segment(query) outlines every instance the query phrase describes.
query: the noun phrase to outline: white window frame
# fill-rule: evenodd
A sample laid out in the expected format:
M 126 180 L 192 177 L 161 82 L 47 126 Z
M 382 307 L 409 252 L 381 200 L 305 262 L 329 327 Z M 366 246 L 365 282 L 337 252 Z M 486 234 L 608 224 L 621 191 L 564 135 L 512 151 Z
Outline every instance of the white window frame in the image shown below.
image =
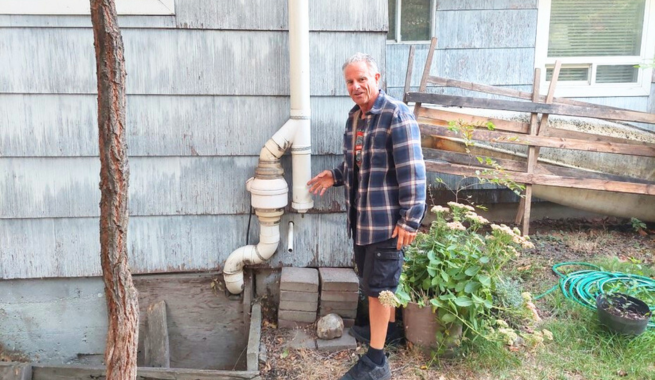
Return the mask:
M 89 0 L 0 0 L 0 15 L 90 15 L 90 5 Z M 175 15 L 174 0 L 115 0 L 118 15 Z
M 431 39 L 436 33 L 435 29 L 436 25 L 436 4 L 437 0 L 430 0 L 430 17 L 429 24 L 430 34 L 427 40 L 401 40 L 401 14 L 402 0 L 396 0 L 395 21 L 394 19 L 395 27 L 395 35 L 393 40 L 387 39 L 387 44 L 429 44 Z
M 653 72 L 653 68 L 639 68 L 637 83 L 606 83 L 598 84 L 594 83 L 597 66 L 609 64 L 622 65 L 637 65 L 652 62 L 655 52 L 655 0 L 646 0 L 645 7 L 645 17 L 642 35 L 641 56 L 605 57 L 571 57 L 551 58 L 547 57 L 551 7 L 551 0 L 539 0 L 535 57 L 535 67 L 541 68 L 541 94 L 547 93 L 549 84 L 546 80 L 546 67 L 553 67 L 556 60 L 560 60 L 563 68 L 569 65 L 573 66 L 590 65 L 592 84 L 584 82 L 568 82 L 558 81 L 556 91 L 557 96 L 570 97 L 605 97 L 628 96 L 649 96 Z

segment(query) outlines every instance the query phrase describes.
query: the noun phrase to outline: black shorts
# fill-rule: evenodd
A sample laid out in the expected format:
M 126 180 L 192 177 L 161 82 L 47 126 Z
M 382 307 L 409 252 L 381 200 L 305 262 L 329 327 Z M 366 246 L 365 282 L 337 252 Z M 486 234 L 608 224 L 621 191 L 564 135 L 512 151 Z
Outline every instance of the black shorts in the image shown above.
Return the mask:
M 403 263 L 403 251 L 396 249 L 397 239 L 393 238 L 388 240 L 364 246 L 354 245 L 354 255 L 361 286 L 364 294 L 371 297 L 378 297 L 381 291 L 388 290 L 395 293 L 398 285 Z

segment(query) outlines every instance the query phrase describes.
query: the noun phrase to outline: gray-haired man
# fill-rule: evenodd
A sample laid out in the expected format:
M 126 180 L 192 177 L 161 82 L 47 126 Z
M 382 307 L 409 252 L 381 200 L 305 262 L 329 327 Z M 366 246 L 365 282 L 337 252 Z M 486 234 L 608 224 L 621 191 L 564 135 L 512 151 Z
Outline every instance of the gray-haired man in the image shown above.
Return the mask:
M 426 177 L 420 142 L 420 132 L 414 117 L 405 104 L 394 99 L 379 89 L 380 74 L 376 63 L 369 55 L 357 53 L 345 62 L 343 71 L 348 91 L 356 106 L 350 111 L 343 142 L 344 160 L 338 167 L 322 172 L 308 182 L 311 191 L 322 196 L 329 187 L 344 185 L 348 215 L 348 229 L 354 241 L 354 255 L 364 294 L 368 295 L 370 330 L 356 326 L 351 330 L 357 339 L 369 343 L 369 351 L 341 379 L 390 379 L 390 369 L 383 351 L 387 333 L 395 328 L 395 310 L 380 303 L 378 297 L 381 291 L 396 291 L 403 262 L 402 248 L 413 242 L 425 210 Z

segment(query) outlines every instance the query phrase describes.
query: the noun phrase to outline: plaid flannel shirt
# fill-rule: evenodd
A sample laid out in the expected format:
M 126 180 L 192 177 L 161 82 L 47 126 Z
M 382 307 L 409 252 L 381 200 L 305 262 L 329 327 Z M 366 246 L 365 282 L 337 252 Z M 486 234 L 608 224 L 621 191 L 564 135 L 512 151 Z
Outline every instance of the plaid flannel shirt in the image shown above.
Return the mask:
M 359 169 L 358 193 L 354 200 L 357 212 L 355 245 L 367 245 L 390 239 L 396 225 L 412 233 L 418 229 L 426 207 L 426 175 L 421 146 L 420 132 L 416 120 L 405 104 L 389 97 L 381 89 L 374 105 L 363 120 L 358 120 L 358 128 L 365 128 L 363 145 L 361 155 L 362 160 Z M 359 106 L 355 106 L 350 112 L 345 131 L 343 145 L 344 161 L 336 168 L 332 170 L 335 186 L 345 186 L 346 206 L 349 211 L 353 200 L 351 196 L 351 188 L 354 179 L 353 132 L 353 118 L 358 114 Z M 348 211 L 348 232 L 350 237 L 351 227 L 350 212 Z

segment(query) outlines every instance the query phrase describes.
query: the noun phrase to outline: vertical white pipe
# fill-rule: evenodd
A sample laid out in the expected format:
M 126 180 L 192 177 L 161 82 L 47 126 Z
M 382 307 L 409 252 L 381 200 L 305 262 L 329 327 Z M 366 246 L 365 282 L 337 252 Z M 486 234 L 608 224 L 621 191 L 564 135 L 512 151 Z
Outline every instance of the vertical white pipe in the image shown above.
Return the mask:
M 291 106 L 290 115 L 292 119 L 297 119 L 300 123 L 295 134 L 291 151 L 292 157 L 292 207 L 300 213 L 304 213 L 313 207 L 313 200 L 306 185 L 311 178 L 311 146 L 310 123 L 310 80 L 309 69 L 310 65 L 309 46 L 308 0 L 289 0 L 288 4 L 289 10 L 289 38 L 290 60 L 290 100 Z
M 291 220 L 288 224 L 288 235 L 287 239 L 288 247 L 288 252 L 293 252 L 293 248 L 294 228 L 294 222 L 292 221 Z

